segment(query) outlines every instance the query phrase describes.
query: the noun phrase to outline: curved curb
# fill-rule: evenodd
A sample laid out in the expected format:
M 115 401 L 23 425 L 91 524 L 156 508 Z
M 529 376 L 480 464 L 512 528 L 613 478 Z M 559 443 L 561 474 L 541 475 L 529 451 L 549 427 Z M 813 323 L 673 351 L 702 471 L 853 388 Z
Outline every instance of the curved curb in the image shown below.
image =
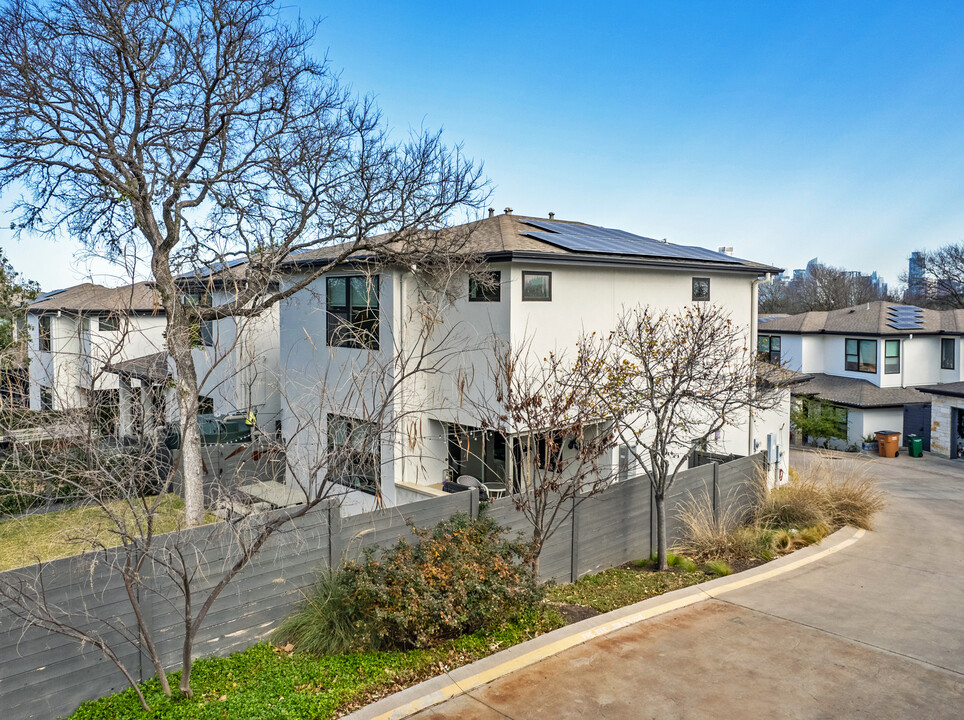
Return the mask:
M 564 627 L 423 682 L 389 696 L 345 716 L 343 720 L 400 720 L 449 699 L 468 692 L 492 681 L 595 638 L 662 614 L 689 606 L 790 572 L 847 548 L 864 536 L 866 531 L 848 527 L 837 531 L 822 542 L 752 569 L 658 596 Z

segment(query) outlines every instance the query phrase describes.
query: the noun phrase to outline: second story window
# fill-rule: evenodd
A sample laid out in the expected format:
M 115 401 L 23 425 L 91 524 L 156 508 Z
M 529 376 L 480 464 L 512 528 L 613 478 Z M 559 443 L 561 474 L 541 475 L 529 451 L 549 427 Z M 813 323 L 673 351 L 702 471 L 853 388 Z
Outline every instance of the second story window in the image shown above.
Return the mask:
M 215 345 L 214 338 L 214 327 L 215 321 L 201 321 L 199 320 L 192 323 L 191 330 L 191 341 L 192 347 L 212 347 Z M 187 293 L 183 295 L 183 304 L 190 307 L 195 307 L 208 308 L 212 307 L 212 296 L 208 293 Z M 103 329 L 103 323 L 100 327 Z
M 98 320 L 98 329 L 102 332 L 111 332 L 120 330 L 119 316 L 115 315 L 108 315 L 106 316 L 101 316 Z
M 44 315 L 39 318 L 38 326 L 39 344 L 39 352 L 51 352 L 52 348 L 51 335 L 51 316 L 47 315 Z
M 327 342 L 330 347 L 341 347 L 364 348 L 375 350 L 379 349 L 378 326 L 379 306 L 379 277 L 355 276 L 326 278 Z
M 469 302 L 500 302 L 501 298 L 501 271 L 492 271 L 485 273 L 486 277 L 474 278 L 469 278 Z
M 761 360 L 776 365 L 781 364 L 781 336 L 774 336 L 760 335 L 758 338 L 758 355 Z
M 847 338 L 845 342 L 845 370 L 870 373 L 877 373 L 877 341 Z
M 704 278 L 694 277 L 692 280 L 692 301 L 710 301 L 710 278 Z
M 951 370 L 955 369 L 955 342 L 954 338 L 941 338 L 941 369 L 946 369 Z
M 898 374 L 900 371 L 900 340 L 886 340 L 884 350 L 884 374 Z
M 523 271 L 522 276 L 522 301 L 551 301 L 552 297 L 552 274 L 549 272 L 535 272 Z

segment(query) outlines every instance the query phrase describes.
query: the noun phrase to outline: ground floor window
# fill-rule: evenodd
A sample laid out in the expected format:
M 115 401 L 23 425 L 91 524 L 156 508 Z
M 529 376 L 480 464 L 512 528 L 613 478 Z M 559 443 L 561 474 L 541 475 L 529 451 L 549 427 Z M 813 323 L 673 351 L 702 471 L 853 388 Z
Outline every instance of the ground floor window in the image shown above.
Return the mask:
M 333 414 L 328 416 L 327 434 L 328 454 L 328 480 L 375 496 L 378 492 L 378 483 L 380 476 L 380 458 L 379 435 L 376 427 L 373 423 Z

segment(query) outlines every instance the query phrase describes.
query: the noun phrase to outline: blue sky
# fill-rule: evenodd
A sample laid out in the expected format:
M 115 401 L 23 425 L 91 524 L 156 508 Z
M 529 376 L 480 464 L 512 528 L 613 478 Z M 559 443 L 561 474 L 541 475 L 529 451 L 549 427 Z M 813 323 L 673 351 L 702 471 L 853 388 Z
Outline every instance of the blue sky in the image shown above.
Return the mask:
M 585 3 L 302 3 L 288 4 L 286 12 L 321 19 L 317 47 L 359 92 L 372 92 L 399 137 L 410 129 L 443 127 L 450 142 L 461 141 L 469 155 L 483 161 L 494 188 L 492 207 L 600 224 L 684 244 L 734 247 L 737 255 L 790 268 L 803 266 L 809 258 L 864 271 L 879 270 L 893 283 L 911 250 L 964 241 L 964 48 L 964 3 Z M 17 267 L 49 288 L 79 282 L 85 264 L 70 261 L 76 246 L 65 240 L 54 245 L 34 240 L 14 243 L 5 231 L 0 239 Z

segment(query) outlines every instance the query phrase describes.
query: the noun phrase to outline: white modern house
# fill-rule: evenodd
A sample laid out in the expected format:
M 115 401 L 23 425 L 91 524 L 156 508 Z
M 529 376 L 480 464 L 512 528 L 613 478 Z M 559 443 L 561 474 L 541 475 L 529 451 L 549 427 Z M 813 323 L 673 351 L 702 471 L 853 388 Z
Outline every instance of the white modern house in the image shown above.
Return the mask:
M 28 307 L 26 331 L 29 335 L 30 408 L 34 410 L 65 410 L 95 406 L 102 409 L 106 432 L 113 434 L 130 434 L 144 414 L 132 413 L 125 396 L 130 394 L 132 385 L 110 369 L 163 351 L 165 318 L 155 291 L 149 283 L 142 282 L 116 288 L 87 283 L 42 294 Z M 164 406 L 156 406 L 145 414 L 150 418 L 156 413 L 164 415 Z
M 458 228 L 470 232 L 469 249 L 486 261 L 490 282 L 477 283 L 465 276 L 455 290 L 455 301 L 435 324 L 433 337 L 445 339 L 442 346 L 431 345 L 433 371 L 402 378 L 392 358 L 418 356 L 423 336 L 417 274 L 402 266 L 365 273 L 363 257 L 331 271 L 281 305 L 279 317 L 282 378 L 282 429 L 296 476 L 287 482 L 305 482 L 313 472 L 334 472 L 345 487 L 343 512 L 363 511 L 376 505 L 376 485 L 385 504 L 400 504 L 438 492 L 444 479 L 468 474 L 484 482 L 511 483 L 519 477 L 520 451 L 513 441 L 482 429 L 472 407 L 491 399 L 488 365 L 494 341 L 528 346 L 534 358 L 552 351 L 572 351 L 581 333 L 609 333 L 624 310 L 638 306 L 674 309 L 701 302 L 722 306 L 755 343 L 757 285 L 777 269 L 697 247 L 681 246 L 581 223 L 519 216 L 507 212 Z M 784 408 L 728 427 L 711 442 L 711 451 L 746 455 L 763 449 L 789 446 L 789 392 Z M 363 417 L 392 386 L 400 428 L 394 441 L 378 439 Z M 318 449 L 350 443 L 358 459 L 349 473 L 312 465 Z M 289 283 L 329 261 L 332 253 L 323 249 L 300 255 L 291 263 Z M 615 450 L 609 462 L 622 470 L 628 455 Z
M 838 445 L 845 447 L 859 444 L 863 438 L 883 429 L 921 436 L 925 449 L 932 449 L 931 395 L 920 392 L 922 387 L 958 383 L 964 380 L 964 342 L 964 310 L 931 310 L 879 301 L 840 310 L 766 316 L 759 319 L 758 350 L 771 361 L 813 377 L 793 387 L 793 395 L 810 397 L 833 409 L 839 419 L 841 434 L 847 438 Z
M 174 368 L 165 347 L 166 316 L 151 282 L 141 282 L 112 289 L 89 283 L 43 294 L 28 309 L 30 405 L 33 410 L 65 410 L 96 405 L 103 410 L 106 433 L 119 436 L 136 435 L 178 418 L 173 386 Z M 200 412 L 220 415 L 254 411 L 262 428 L 274 433 L 280 416 L 278 308 L 254 319 L 228 318 L 199 325 L 193 353 L 200 386 Z M 183 301 L 209 304 L 229 297 L 222 280 L 206 279 L 184 283 Z

